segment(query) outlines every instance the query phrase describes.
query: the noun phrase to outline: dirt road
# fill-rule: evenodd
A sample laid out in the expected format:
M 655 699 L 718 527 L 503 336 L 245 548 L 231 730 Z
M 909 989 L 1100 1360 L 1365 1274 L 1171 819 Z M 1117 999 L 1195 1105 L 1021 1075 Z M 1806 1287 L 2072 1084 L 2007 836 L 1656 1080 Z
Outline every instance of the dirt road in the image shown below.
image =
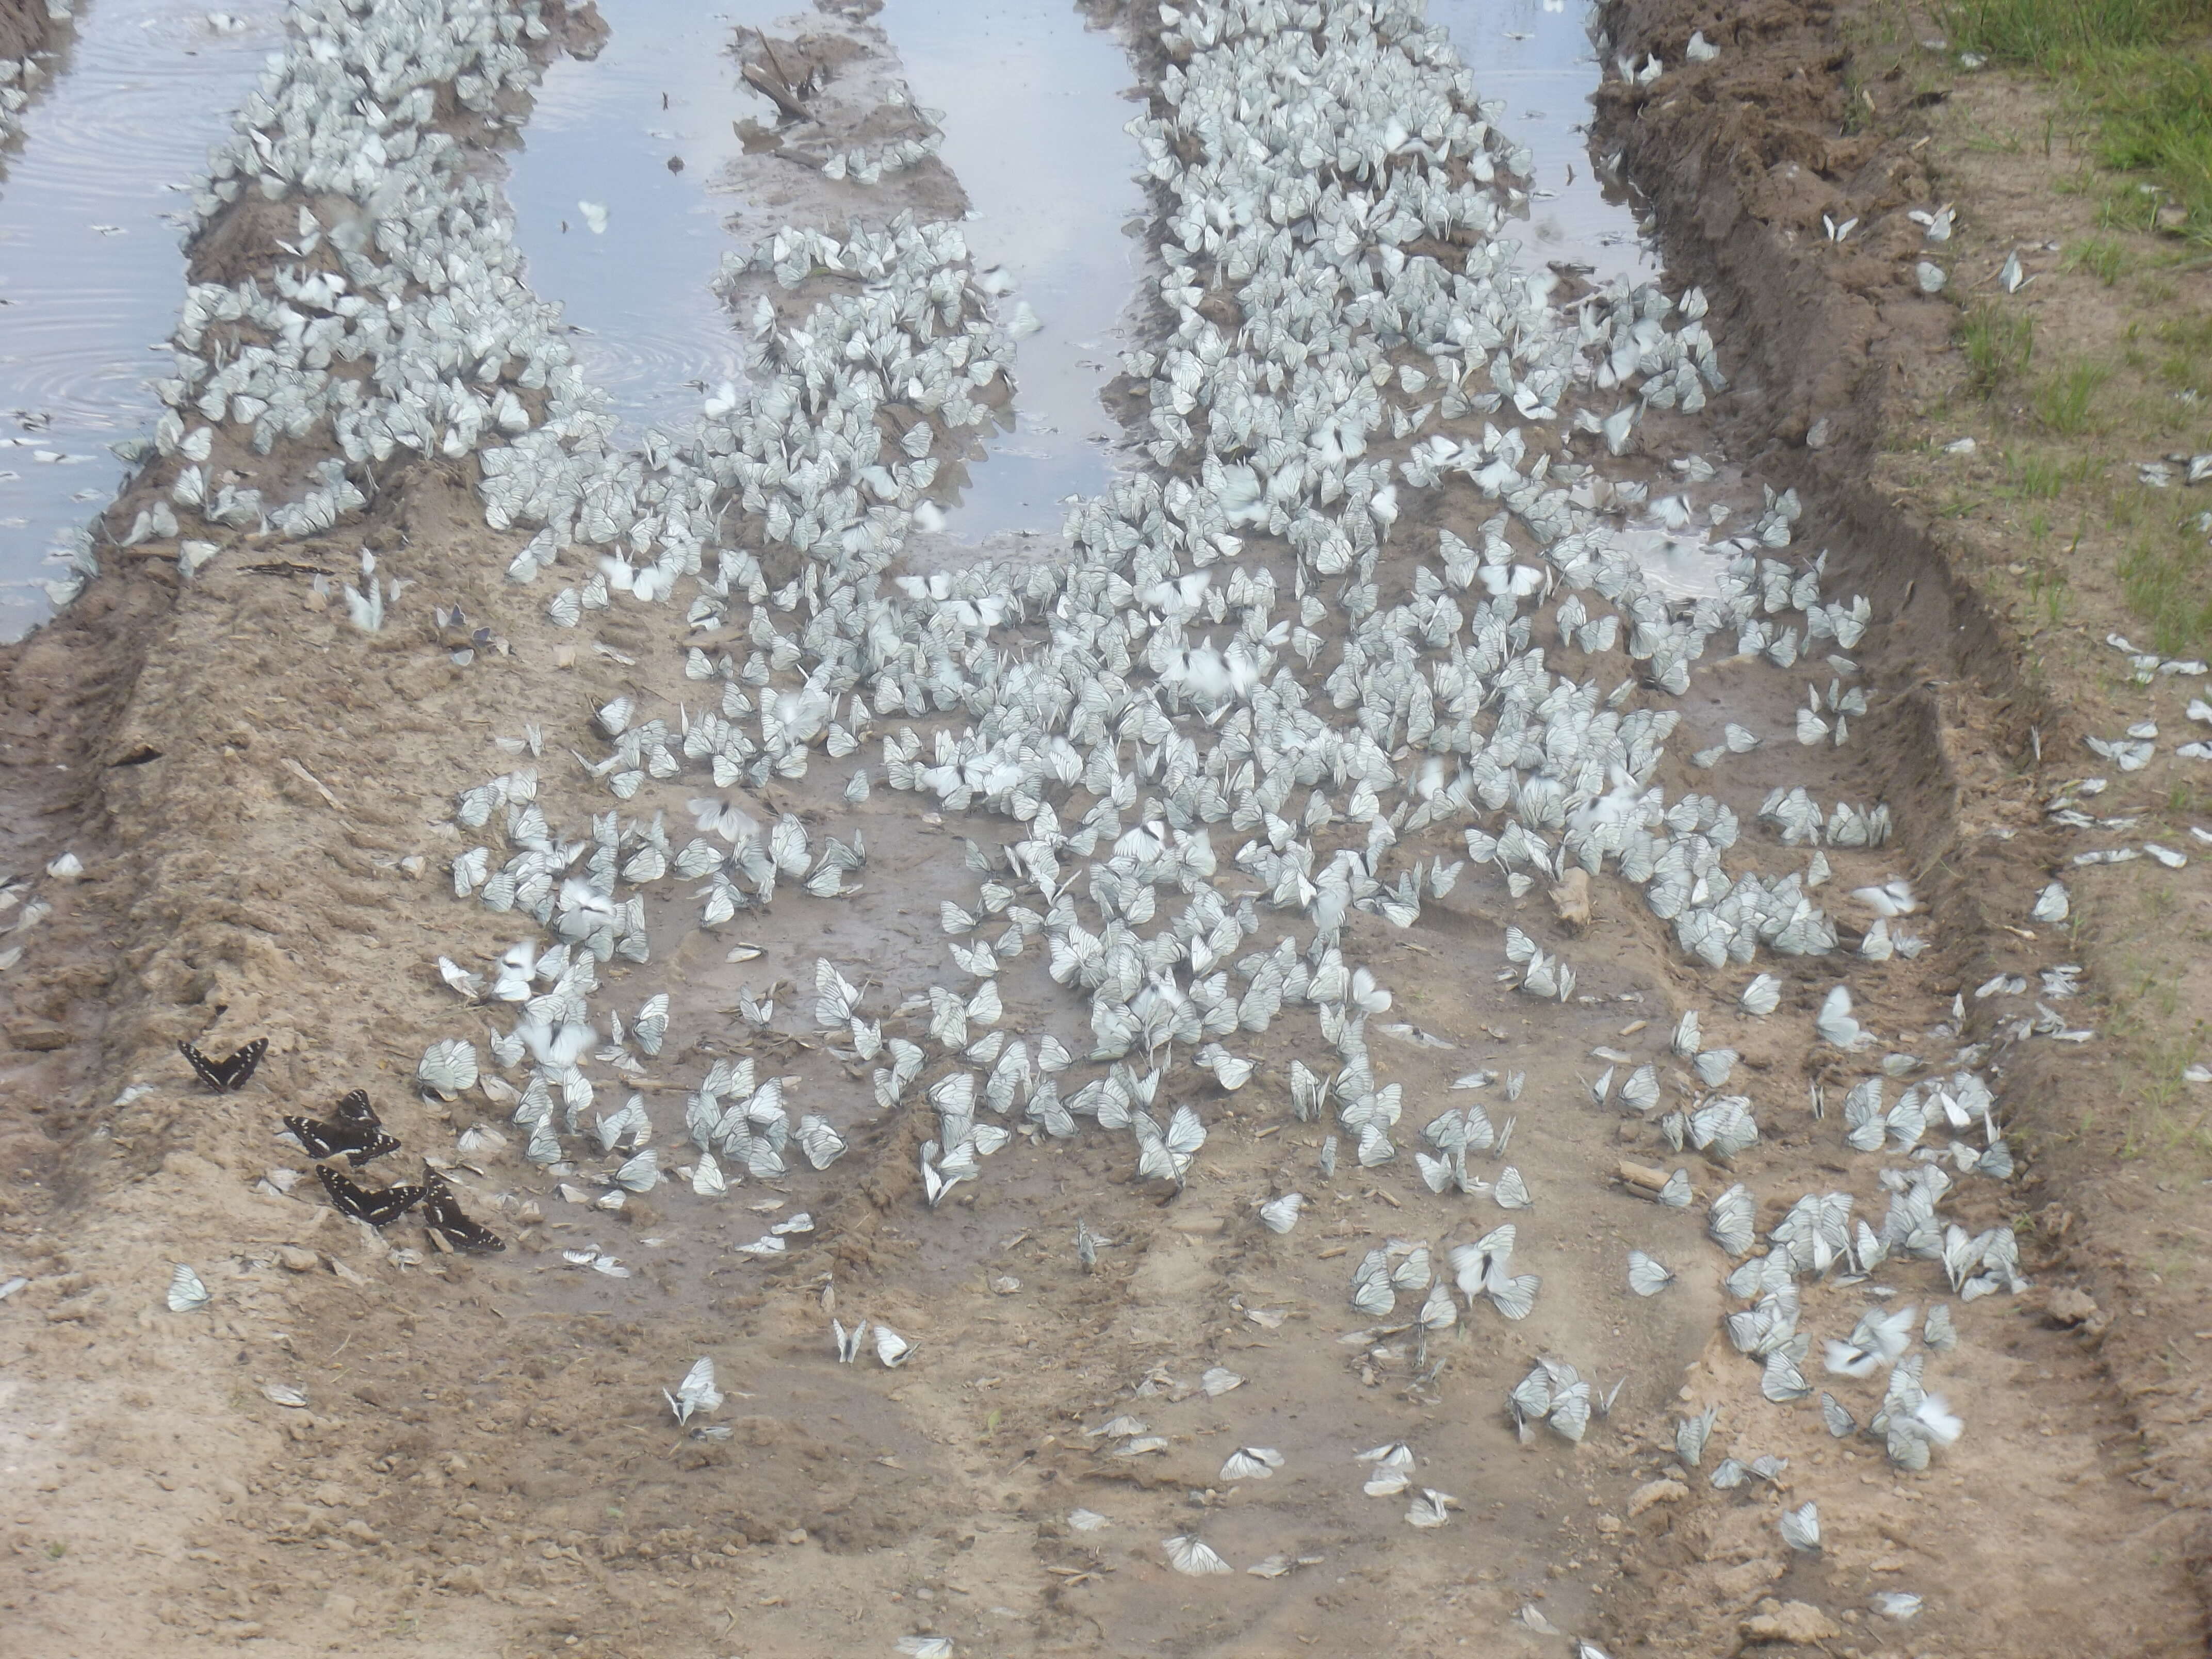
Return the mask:
M 533 521 L 488 522 L 493 443 L 399 446 L 348 473 L 364 497 L 341 524 L 281 540 L 240 526 L 188 579 L 178 537 L 104 553 L 79 599 L 4 659 L 11 909 L 49 906 L 3 980 L 0 1454 L 10 1482 L 4 1617 L 27 1656 L 201 1650 L 235 1640 L 273 1653 L 2193 1652 L 2192 1516 L 2148 1478 L 2140 1403 L 2100 1350 L 2116 1303 L 2076 1288 L 2101 1225 L 2046 1128 L 2095 1046 L 2036 1029 L 2026 989 L 2067 957 L 2030 921 L 2057 858 L 2025 755 L 2060 728 L 2024 688 L 2004 629 L 1930 538 L 1867 484 L 1883 384 L 1951 323 L 1939 301 L 1869 275 L 1856 289 L 1784 235 L 1832 122 L 1826 18 L 1779 6 L 1725 33 L 1717 62 L 1606 91 L 1595 146 L 1651 193 L 1668 296 L 1702 284 L 1716 373 L 1700 377 L 1694 308 L 1501 261 L 1516 205 L 1510 118 L 1398 8 L 1172 8 L 1095 18 L 1121 31 L 1152 122 L 1152 240 L 1164 280 L 1141 307 L 1115 407 L 1130 479 L 1044 552 L 909 534 L 895 487 L 812 550 L 781 543 L 815 431 L 857 407 L 887 466 L 972 458 L 1005 337 L 955 251 L 959 182 L 933 160 L 866 183 L 823 177 L 784 154 L 883 143 L 894 46 L 845 6 L 759 52 L 816 131 L 763 140 L 726 181 L 837 241 L 772 252 L 728 287 L 787 390 L 785 469 L 732 484 L 674 605 L 635 600 L 682 562 L 681 503 L 726 478 L 710 430 L 670 457 L 586 455 L 586 506 L 623 498 L 648 532 L 510 580 Z M 282 1116 L 363 1088 L 404 1148 L 362 1179 L 405 1180 L 427 1154 L 500 1236 L 497 1254 L 452 1254 L 416 1211 L 380 1231 L 339 1214 Z M 570 918 L 606 901 L 579 1067 L 531 1060 L 492 985 L 519 939 L 526 970 Z M 679 872 L 702 792 L 805 847 L 768 905 Z M 223 204 L 193 246 L 203 283 L 324 266 L 299 247 L 296 203 Z M 217 421 L 203 465 L 268 506 L 298 499 L 331 444 Z M 1845 1141 L 1846 1102 L 1915 1085 L 1995 1091 L 1988 1115 Z M 854 364 L 909 327 L 918 362 L 956 339 L 972 397 L 905 392 L 807 355 L 822 339 Z M 1865 1425 L 1916 1374 L 1964 1421 L 1956 1440 L 1832 1432 L 1823 1392 Z M 1623 552 L 1668 496 L 1715 547 L 1671 590 Z M 1541 1360 L 1566 1364 L 1609 1407 L 1575 1437 L 1508 1403 Z M 482 150 L 527 114 L 527 66 L 423 129 Z M 1794 955 L 1749 919 L 1723 927 L 1713 967 L 1680 919 L 1735 896 L 1836 936 Z M 1255 436 L 1262 406 L 1338 399 L 1312 478 Z M 1921 204 L 1909 142 L 1822 153 L 1823 175 L 1882 173 L 1880 211 Z M 494 878 L 542 843 L 598 896 L 494 906 Z M 1907 1309 L 1909 1358 L 1841 1373 L 1822 1354 L 1869 1313 Z M 1605 21 L 1673 65 L 1696 18 L 1628 5 Z M 175 1045 L 269 1052 L 235 1092 L 203 1088 Z M 1715 856 L 1664 908 L 1629 843 Z M 403 586 L 374 632 L 349 620 L 361 548 Z M 190 457 L 151 459 L 110 514 L 119 540 Z M 1510 1223 L 1517 1291 L 1450 1257 Z M 481 1080 L 418 1086 L 427 1048 L 466 1042 Z M 1432 127 L 1386 136 L 1359 104 L 1363 75 Z M 592 37 L 591 9 L 544 15 L 527 58 Z M 1294 727 L 1330 762 L 1261 799 Z M 564 415 L 559 369 L 516 386 L 536 432 Z M 1195 1155 L 1139 1161 L 1186 1107 L 1206 1130 Z M 712 1359 L 719 1404 L 680 1422 L 672 1391 Z M 1755 1243 L 1723 1249 L 1712 1206 L 1744 1192 Z M 1266 666 L 1217 690 L 1200 666 L 1218 641 Z M 818 962 L 856 987 L 859 1018 L 823 1015 Z M 1447 1111 L 1486 1119 L 1453 1189 Z M 811 1114 L 847 1144 L 826 1168 L 798 1156 Z M 1396 224 L 1381 181 L 1445 180 Z M 1863 1044 L 1815 1017 L 1846 984 Z M 1661 1291 L 1632 1292 L 1632 1251 L 1673 1270 Z M 189 1264 L 205 1305 L 173 1311 L 173 1264 Z M 947 945 L 996 951 L 985 973 L 949 971 Z M 1679 1209 L 1649 1189 L 1676 1169 L 1694 1193 Z

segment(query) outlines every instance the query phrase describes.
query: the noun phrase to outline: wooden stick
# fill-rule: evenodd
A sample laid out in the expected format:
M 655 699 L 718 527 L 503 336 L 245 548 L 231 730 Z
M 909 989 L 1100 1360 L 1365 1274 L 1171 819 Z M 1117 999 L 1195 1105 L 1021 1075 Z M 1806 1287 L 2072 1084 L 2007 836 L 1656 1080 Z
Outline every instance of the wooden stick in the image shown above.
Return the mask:
M 790 118 L 805 121 L 813 119 L 807 109 L 788 93 L 773 83 L 765 71 L 752 64 L 745 64 L 741 70 L 742 77 L 748 84 L 769 99 Z

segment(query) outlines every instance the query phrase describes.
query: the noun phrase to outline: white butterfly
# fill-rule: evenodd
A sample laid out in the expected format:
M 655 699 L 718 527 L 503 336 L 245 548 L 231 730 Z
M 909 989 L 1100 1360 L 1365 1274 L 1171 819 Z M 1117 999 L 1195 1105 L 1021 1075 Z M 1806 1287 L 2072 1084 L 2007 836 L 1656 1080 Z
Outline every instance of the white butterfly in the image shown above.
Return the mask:
M 471 1042 L 449 1038 L 431 1044 L 419 1061 L 416 1075 L 418 1085 L 428 1093 L 449 1101 L 477 1085 L 479 1073 L 476 1052 Z
M 1676 1420 L 1674 1443 L 1677 1455 L 1685 1464 L 1693 1468 L 1698 1465 L 1718 1414 L 1717 1406 L 1710 1406 L 1696 1416 Z
M 1674 1282 L 1675 1276 L 1673 1272 L 1640 1250 L 1631 1250 L 1628 1261 L 1628 1284 L 1637 1296 L 1648 1297 L 1655 1295 Z
M 863 1340 L 870 1328 L 866 1321 L 862 1320 L 849 1330 L 833 1316 L 832 1326 L 839 1364 L 851 1364 L 856 1360 Z
M 1419 1528 L 1432 1529 L 1446 1524 L 1450 1509 L 1462 1507 L 1459 1500 L 1452 1496 L 1432 1488 L 1424 1488 L 1409 1507 L 1406 1517 L 1409 1524 Z
M 1856 1050 L 1874 1040 L 1852 1016 L 1853 1002 L 1847 988 L 1838 984 L 1829 992 L 1815 1020 L 1817 1032 L 1824 1039 L 1839 1048 Z
M 842 973 L 825 959 L 817 959 L 816 973 L 817 1021 L 825 1030 L 844 1027 L 856 1017 L 862 993 L 842 976 Z
M 875 1328 L 875 1348 L 879 1361 L 885 1368 L 896 1368 L 906 1363 L 917 1350 L 918 1346 L 889 1328 L 878 1323 Z
M 1240 1447 L 1231 1453 L 1221 1466 L 1220 1479 L 1224 1483 L 1271 1478 L 1274 1472 L 1283 1466 L 1285 1460 L 1281 1452 L 1267 1448 Z
M 895 1645 L 898 1652 L 910 1659 L 953 1659 L 954 1645 L 951 1638 L 935 1635 L 910 1635 L 899 1638 Z
M 1162 1546 L 1170 1565 L 1176 1571 L 1189 1576 L 1205 1576 L 1227 1574 L 1232 1571 L 1228 1563 L 1209 1546 L 1194 1535 L 1179 1534 L 1162 1540 Z
M 483 994 L 483 982 L 481 976 L 464 969 L 448 957 L 441 955 L 437 960 L 439 973 L 444 982 L 466 1000 L 477 1000 Z
M 1303 1194 L 1293 1192 L 1267 1201 L 1259 1206 L 1260 1218 L 1269 1231 L 1279 1235 L 1286 1234 L 1292 1230 L 1306 1201 Z
M 1360 1461 L 1371 1462 L 1376 1466 L 1363 1485 L 1363 1494 L 1371 1497 L 1389 1497 L 1402 1492 L 1409 1484 L 1408 1474 L 1413 1465 L 1413 1454 L 1401 1442 L 1358 1455 Z
M 646 1054 L 656 1056 L 661 1052 L 668 1020 L 671 1000 L 667 993 L 659 993 L 648 999 L 631 1024 L 631 1037 Z
M 1832 1395 L 1823 1392 L 1820 1396 L 1820 1404 L 1825 1425 L 1832 1437 L 1846 1438 L 1856 1431 L 1858 1425 L 1851 1413 L 1837 1401 Z
M 1797 1510 L 1783 1511 L 1779 1522 L 1779 1528 L 1784 1541 L 1793 1549 L 1807 1553 L 1818 1553 L 1822 1546 L 1817 1502 L 1808 1502 Z
M 687 1423 L 691 1414 L 714 1411 L 723 1402 L 724 1396 L 714 1387 L 714 1364 L 710 1357 L 702 1357 L 694 1363 L 672 1395 L 664 1389 L 664 1395 L 680 1426 Z
M 1485 1286 L 1485 1291 L 1499 1313 L 1508 1320 L 1517 1321 L 1525 1317 L 1533 1308 L 1534 1300 L 1540 1285 L 1540 1276 L 1534 1274 L 1522 1274 L 1508 1278 L 1493 1275 Z
M 1708 1230 L 1710 1237 L 1731 1255 L 1741 1255 L 1750 1249 L 1754 1238 L 1756 1202 L 1743 1186 L 1740 1183 L 1732 1186 L 1715 1199 L 1711 1208 Z
M 193 1268 L 185 1264 L 174 1264 L 167 1295 L 167 1305 L 172 1312 L 179 1313 L 195 1310 L 206 1304 L 210 1298 L 210 1293 Z
M 847 1142 L 835 1127 L 818 1116 L 811 1114 L 801 1115 L 793 1135 L 810 1164 L 817 1170 L 826 1168 L 847 1150 Z
M 1648 1064 L 1637 1068 L 1620 1086 L 1620 1099 L 1623 1105 L 1640 1114 L 1649 1112 L 1661 1099 L 1661 1090 L 1656 1066 Z

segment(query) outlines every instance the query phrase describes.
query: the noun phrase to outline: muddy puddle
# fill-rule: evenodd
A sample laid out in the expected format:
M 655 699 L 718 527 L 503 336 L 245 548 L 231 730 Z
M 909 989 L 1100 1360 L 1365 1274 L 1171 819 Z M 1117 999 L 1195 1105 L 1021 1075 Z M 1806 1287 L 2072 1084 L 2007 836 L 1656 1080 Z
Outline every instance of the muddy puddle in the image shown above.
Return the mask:
M 815 124 L 787 121 L 743 75 L 746 62 L 805 81 L 792 41 L 820 30 L 818 15 L 774 2 L 701 11 L 665 0 L 611 0 L 599 9 L 611 33 L 593 58 L 558 61 L 548 71 L 506 185 L 534 289 L 563 306 L 578 357 L 621 422 L 617 437 L 635 441 L 649 426 L 676 434 L 696 427 L 702 398 L 746 375 L 744 337 L 715 280 L 726 256 L 739 255 L 799 210 L 842 232 L 847 216 L 889 217 L 860 184 L 822 185 Z M 1027 305 L 1038 326 L 1021 339 L 1014 369 L 1018 392 L 976 458 L 947 469 L 936 493 L 947 512 L 943 532 L 962 543 L 1008 532 L 1055 532 L 1067 499 L 1102 489 L 1115 464 L 1100 391 L 1119 370 L 1120 325 L 1144 262 L 1128 224 L 1144 204 L 1132 176 L 1139 157 L 1125 132 L 1130 70 L 1121 41 L 1058 0 L 1007 0 L 959 8 L 894 0 L 856 33 L 888 49 L 888 74 L 866 59 L 827 66 L 823 99 L 881 98 L 890 110 L 909 99 L 943 138 L 939 158 L 967 195 L 966 229 L 977 270 L 1003 272 L 1002 314 Z M 741 123 L 785 141 L 766 162 L 750 165 Z
M 1001 266 L 1017 284 L 1005 302 L 1027 302 L 1041 325 L 1018 344 L 1012 430 L 992 434 L 948 514 L 950 532 L 969 540 L 1006 531 L 1057 532 L 1067 498 L 1099 494 L 1113 469 L 1109 422 L 1098 396 L 1120 369 L 1121 327 L 1146 264 L 1140 237 L 1130 232 L 1146 202 L 1132 177 L 1142 158 L 1122 127 L 1140 106 L 1127 97 L 1133 78 L 1121 41 L 1064 0 L 991 0 L 951 7 L 926 0 L 890 0 L 876 20 L 888 34 L 922 104 L 943 110 L 944 158 L 972 203 L 967 233 L 979 264 Z
M 1525 259 L 1579 268 L 1599 287 L 1622 275 L 1635 282 L 1656 281 L 1661 274 L 1660 258 L 1638 229 L 1638 216 L 1618 184 L 1601 174 L 1587 135 L 1601 70 L 1592 35 L 1595 12 L 1572 0 L 1431 0 L 1428 17 L 1446 27 L 1462 58 L 1474 73 L 1482 99 L 1503 103 L 1500 125 L 1535 156 L 1529 187 Z
M 168 338 L 181 302 L 185 261 L 178 242 L 189 201 L 183 190 L 283 35 L 283 7 L 270 0 L 240 0 L 216 11 L 143 0 L 95 0 L 81 9 L 73 33 L 47 64 L 48 82 L 25 111 L 21 146 L 0 155 L 0 641 L 19 637 L 51 611 L 39 580 L 62 574 L 51 560 L 112 496 L 127 471 L 107 446 L 149 430 L 160 407 L 146 382 L 167 368 Z
M 543 80 L 519 149 L 509 155 L 506 190 L 534 290 L 563 305 L 574 351 L 634 441 L 648 425 L 674 434 L 696 426 L 702 398 L 723 381 L 744 377 L 743 340 L 712 286 L 724 253 L 737 245 L 723 223 L 732 207 L 716 181 L 743 146 L 733 128 L 737 120 L 774 117 L 774 106 L 743 82 L 732 39 L 736 28 L 773 27 L 794 9 L 781 3 L 703 9 L 665 0 L 611 0 L 599 9 L 610 33 L 594 57 L 555 60 Z

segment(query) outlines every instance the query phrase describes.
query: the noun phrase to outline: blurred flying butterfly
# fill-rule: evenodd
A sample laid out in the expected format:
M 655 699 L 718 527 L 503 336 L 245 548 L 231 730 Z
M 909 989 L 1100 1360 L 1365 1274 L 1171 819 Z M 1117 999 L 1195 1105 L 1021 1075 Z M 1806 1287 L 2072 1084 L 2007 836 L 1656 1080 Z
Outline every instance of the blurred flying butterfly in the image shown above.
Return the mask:
M 336 1208 L 342 1213 L 380 1228 L 397 1219 L 424 1198 L 424 1188 L 418 1185 L 398 1185 L 380 1188 L 367 1188 L 349 1180 L 325 1164 L 318 1164 L 316 1172 Z
M 381 1132 L 380 1122 L 365 1091 L 354 1091 L 336 1103 L 331 1121 L 285 1115 L 282 1121 L 311 1158 L 320 1162 L 343 1154 L 350 1166 L 356 1169 L 398 1148 L 399 1139 Z
M 427 1226 L 454 1250 L 465 1253 L 489 1253 L 504 1250 L 504 1240 L 465 1214 L 452 1188 L 440 1173 L 426 1165 L 422 1187 L 423 1218 Z
M 180 1041 L 178 1045 L 180 1053 L 186 1058 L 201 1080 L 216 1093 L 235 1091 L 249 1081 L 266 1052 L 268 1039 L 262 1037 L 252 1040 L 220 1061 L 210 1059 L 188 1042 Z

